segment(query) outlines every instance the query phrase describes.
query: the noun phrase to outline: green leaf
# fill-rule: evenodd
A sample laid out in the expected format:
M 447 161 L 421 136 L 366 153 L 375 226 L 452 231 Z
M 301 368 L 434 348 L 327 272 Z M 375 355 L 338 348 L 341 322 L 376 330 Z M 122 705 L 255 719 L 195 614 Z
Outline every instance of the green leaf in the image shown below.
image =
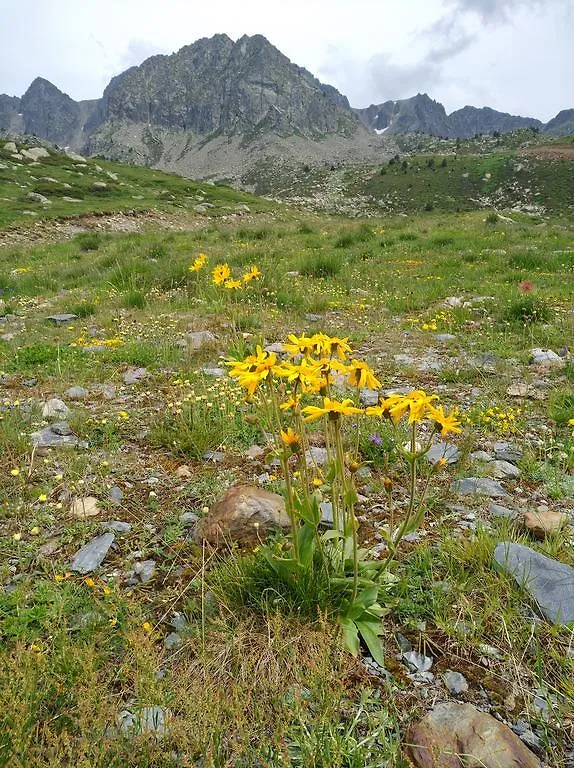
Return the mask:
M 322 534 L 322 540 L 327 541 L 334 539 L 343 539 L 344 535 L 339 531 L 332 529 Z
M 372 656 L 378 664 L 384 667 L 385 664 L 384 651 L 381 641 L 378 635 L 382 628 L 379 621 L 376 625 L 374 621 L 363 621 L 357 620 L 355 623 L 359 633 L 365 642 Z
M 315 549 L 316 539 L 316 527 L 306 522 L 299 530 L 297 534 L 299 547 L 299 562 L 306 570 L 312 563 Z
M 360 652 L 360 642 L 357 627 L 355 623 L 347 618 L 340 617 L 339 622 L 342 628 L 344 643 L 353 656 L 358 656 Z

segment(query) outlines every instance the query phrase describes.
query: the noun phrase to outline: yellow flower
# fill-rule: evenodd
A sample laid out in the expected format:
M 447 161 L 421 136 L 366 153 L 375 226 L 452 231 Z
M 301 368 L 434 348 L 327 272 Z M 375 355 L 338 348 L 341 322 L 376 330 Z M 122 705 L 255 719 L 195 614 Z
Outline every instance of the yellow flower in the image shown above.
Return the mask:
M 10 472 L 11 475 L 15 477 L 17 477 L 20 473 L 20 469 L 18 468 L 13 468 Z
M 435 467 L 438 468 L 443 468 L 447 465 L 447 461 L 446 458 L 442 457 L 435 463 Z
M 334 366 L 347 376 L 349 384 L 359 389 L 366 387 L 375 390 L 380 388 L 381 384 L 376 378 L 373 371 L 367 363 L 354 359 L 346 366 Z
M 37 526 L 35 526 L 30 529 L 30 534 L 33 535 L 38 535 L 40 532 L 40 528 Z
M 250 267 L 248 271 L 243 275 L 243 282 L 247 283 L 253 280 L 257 280 L 261 276 L 261 272 L 256 265 Z
M 280 409 L 285 411 L 293 408 L 297 408 L 300 403 L 300 397 L 293 397 L 291 394 L 287 400 L 280 405 Z
M 299 445 L 300 441 L 300 435 L 293 431 L 291 427 L 288 427 L 286 431 L 281 430 L 281 439 L 284 445 L 293 449 L 294 450 Z
M 420 422 L 424 417 L 425 413 L 431 405 L 432 401 L 437 400 L 439 396 L 435 395 L 429 396 L 423 390 L 413 390 L 399 399 L 397 403 L 389 408 L 389 412 L 395 424 L 405 413 L 409 412 L 409 423 Z
M 442 406 L 435 407 L 430 405 L 429 410 L 429 416 L 435 423 L 437 430 L 440 430 L 441 435 L 446 435 L 451 432 L 456 434 L 461 432 L 460 423 L 452 413 L 447 415 L 444 412 Z
M 47 494 L 43 493 L 38 496 L 38 502 L 39 502 L 43 503 L 47 501 Z
M 95 580 L 90 577 L 86 577 L 84 580 L 84 582 L 88 588 L 94 588 L 95 586 Z
M 348 338 L 330 337 L 322 333 L 314 335 L 312 338 L 314 342 L 317 355 L 326 355 L 331 357 L 336 355 L 339 359 L 345 361 L 347 354 L 351 352 L 351 348 L 348 342 Z
M 225 264 L 219 264 L 215 266 L 212 272 L 213 280 L 214 285 L 221 285 L 225 283 L 225 281 L 229 279 L 231 275 L 231 270 L 228 264 L 224 263 Z
M 574 418 L 573 418 L 568 421 L 568 425 L 574 426 Z
M 64 575 L 60 574 L 55 574 L 54 579 L 57 582 L 61 582 L 65 579 Z
M 204 267 L 208 259 L 207 255 L 203 253 L 200 253 L 193 263 L 189 268 L 189 272 L 196 272 Z
M 242 284 L 241 280 L 229 279 L 225 281 L 224 286 L 227 289 L 236 290 L 241 288 L 243 284 Z
M 22 538 L 22 533 L 20 532 L 18 532 L 12 535 L 14 536 L 12 537 L 15 542 L 19 542 Z
M 313 485 L 316 487 L 320 487 L 322 484 L 323 486 L 323 481 L 321 478 L 317 477 L 316 476 L 313 480 Z
M 150 633 L 154 630 L 153 629 L 152 625 L 148 622 L 147 621 L 142 624 L 142 628 L 145 632 L 149 634 Z
M 288 353 L 291 357 L 295 357 L 299 355 L 307 356 L 313 353 L 315 348 L 313 338 L 304 336 L 298 337 L 293 334 L 288 334 L 287 341 L 283 345 L 284 351 Z
M 345 416 L 362 413 L 361 409 L 354 406 L 351 399 L 345 399 L 341 402 L 333 400 L 325 396 L 323 406 L 324 407 L 310 406 L 305 407 L 302 412 L 306 415 L 303 421 L 308 422 L 327 415 L 332 419 L 338 419 L 341 415 Z

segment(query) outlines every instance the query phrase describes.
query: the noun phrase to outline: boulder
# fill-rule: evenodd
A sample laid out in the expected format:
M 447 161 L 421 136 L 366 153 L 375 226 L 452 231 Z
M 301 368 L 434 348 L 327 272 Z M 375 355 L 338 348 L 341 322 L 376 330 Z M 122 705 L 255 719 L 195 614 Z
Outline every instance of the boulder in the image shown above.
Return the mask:
M 407 754 L 418 768 L 496 768 L 541 768 L 540 761 L 507 726 L 469 704 L 461 704 L 450 702 L 443 702 L 436 705 L 432 711 L 418 723 L 411 727 L 407 735 Z
M 33 161 L 36 161 L 42 158 L 45 158 L 50 156 L 49 152 L 45 148 L 41 147 L 36 147 L 28 149 L 22 149 L 20 154 L 24 157 Z
M 526 512 L 524 516 L 525 527 L 537 538 L 542 539 L 547 535 L 559 532 L 569 521 L 568 515 L 550 510 L 546 510 L 541 512 L 536 511 L 532 512 Z
M 482 495 L 490 497 L 504 497 L 508 495 L 504 488 L 497 482 L 489 478 L 484 478 L 470 477 L 454 481 L 451 485 L 451 490 L 461 495 Z
M 45 419 L 50 419 L 55 418 L 60 420 L 69 416 L 70 410 L 62 400 L 58 398 L 52 398 L 44 403 L 42 410 L 42 417 Z
M 271 532 L 290 528 L 290 523 L 283 498 L 279 495 L 255 486 L 239 485 L 229 489 L 220 500 L 216 502 L 204 518 L 194 528 L 194 539 L 199 542 L 204 541 L 215 546 L 233 543 L 255 546 Z
M 565 362 L 558 354 L 551 350 L 536 348 L 530 351 L 531 358 L 530 359 L 530 364 L 548 367 L 553 366 L 564 366 Z
M 510 542 L 501 542 L 495 548 L 493 558 L 495 566 L 512 575 L 519 586 L 527 591 L 536 602 L 542 613 L 549 621 L 561 624 L 568 624 L 574 621 L 574 568 L 554 560 L 521 544 Z

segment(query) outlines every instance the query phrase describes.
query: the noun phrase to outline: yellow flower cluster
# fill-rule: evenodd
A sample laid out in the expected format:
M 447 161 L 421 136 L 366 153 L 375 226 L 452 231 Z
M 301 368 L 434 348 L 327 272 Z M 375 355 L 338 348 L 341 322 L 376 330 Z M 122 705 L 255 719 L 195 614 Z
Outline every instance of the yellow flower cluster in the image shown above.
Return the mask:
M 18 267 L 13 269 L 12 269 L 10 274 L 14 276 L 31 273 L 31 268 L 27 267 Z
M 260 278 L 261 273 L 257 266 L 253 265 L 238 280 L 232 277 L 231 267 L 226 262 L 215 266 L 212 271 L 212 280 L 215 285 L 224 287 L 230 290 L 237 290 L 251 282 Z
M 474 410 L 465 416 L 465 421 L 476 426 L 483 427 L 491 432 L 505 434 L 515 432 L 517 429 L 516 419 L 523 411 L 519 408 L 511 408 L 513 407 L 502 408 L 498 405 L 494 405 L 484 410 Z
M 118 336 L 108 338 L 104 339 L 100 338 L 88 338 L 82 335 L 69 345 L 72 347 L 78 347 L 83 348 L 92 346 L 96 346 L 108 348 L 115 348 L 124 344 L 124 339 Z
M 323 417 L 336 420 L 343 416 L 358 415 L 387 418 L 397 424 L 403 416 L 408 415 L 409 425 L 426 420 L 433 422 L 442 435 L 461 432 L 460 425 L 454 414 L 445 414 L 442 406 L 437 406 L 438 395 L 427 395 L 423 390 L 414 390 L 405 395 L 395 394 L 391 395 L 375 406 L 360 408 L 349 398 L 339 401 L 331 397 L 330 389 L 340 376 L 350 385 L 358 389 L 365 388 L 378 389 L 382 386 L 367 363 L 353 358 L 347 362 L 351 349 L 347 338 L 331 337 L 320 333 L 309 337 L 289 335 L 283 349 L 290 359 L 279 361 L 275 352 L 268 352 L 257 346 L 256 352 L 241 361 L 227 361 L 231 377 L 235 378 L 251 397 L 262 383 L 270 385 L 276 380 L 286 380 L 292 387 L 291 395 L 280 405 L 281 411 L 300 407 L 301 395 L 323 395 L 322 405 L 308 405 L 300 409 L 305 421 L 311 421 Z M 292 444 L 287 434 L 283 438 L 283 443 Z
M 192 265 L 188 269 L 188 271 L 193 272 L 197 272 L 201 270 L 206 264 L 208 259 L 207 255 L 201 252 L 198 257 L 194 261 Z

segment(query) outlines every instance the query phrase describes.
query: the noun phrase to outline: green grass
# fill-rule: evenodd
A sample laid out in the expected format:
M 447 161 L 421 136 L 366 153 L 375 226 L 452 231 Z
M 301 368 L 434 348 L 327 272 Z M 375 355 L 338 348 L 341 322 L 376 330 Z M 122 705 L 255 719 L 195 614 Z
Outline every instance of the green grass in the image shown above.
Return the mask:
M 574 336 L 571 296 L 574 222 L 566 215 L 541 219 L 512 214 L 516 222 L 484 222 L 484 211 L 428 213 L 354 221 L 339 217 L 304 215 L 264 201 L 254 202 L 251 220 L 219 217 L 241 199 L 240 193 L 167 176 L 184 197 L 200 187 L 219 205 L 200 229 L 180 228 L 191 203 L 160 198 L 164 175 L 90 160 L 86 189 L 98 176 L 91 163 L 117 169 L 120 180 L 147 185 L 145 204 L 156 194 L 175 228 L 134 233 L 99 230 L 56 242 L 25 242 L 0 249 L 0 452 L 5 460 L 0 477 L 0 765 L 21 768 L 30 765 L 131 768 L 193 764 L 202 756 L 205 766 L 405 766 L 401 743 L 407 726 L 429 709 L 397 659 L 396 631 L 433 657 L 438 684 L 445 669 L 459 669 L 468 678 L 473 702 L 485 686 L 503 720 L 527 719 L 538 727 L 554 764 L 566 768 L 565 723 L 573 696 L 568 632 L 529 619 L 525 594 L 491 567 L 491 553 L 498 540 L 518 540 L 566 563 L 574 562 L 566 533 L 538 542 L 525 536 L 520 526 L 488 517 L 484 501 L 464 500 L 475 515 L 476 530 L 459 529 L 449 482 L 477 470 L 468 454 L 503 439 L 525 447 L 521 500 L 549 499 L 560 510 L 572 503 L 572 363 L 542 373 L 527 364 L 532 347 L 562 349 Z M 310 599 L 302 609 L 273 585 L 259 552 L 210 551 L 195 544 L 182 512 L 200 514 L 235 483 L 262 484 L 280 492 L 281 478 L 253 407 L 229 381 L 203 372 L 293 334 L 319 331 L 349 338 L 357 356 L 370 361 L 384 389 L 422 388 L 469 416 L 458 439 L 462 461 L 433 478 L 422 535 L 399 552 L 383 637 L 391 683 L 371 675 L 342 649 L 336 628 Z M 390 425 L 376 422 L 361 431 L 347 430 L 345 449 L 363 459 L 371 473 L 356 477 L 363 502 L 359 537 L 368 546 L 380 544 L 380 527 L 390 522 L 388 480 L 399 516 L 405 496 L 405 462 L 390 451 Z M 44 425 L 41 406 L 49 397 L 63 397 L 72 411 L 68 423 L 89 448 L 33 450 L 29 434 Z M 91 587 L 80 576 L 68 575 L 72 555 L 113 519 L 130 522 L 131 530 L 118 536 Z M 120 711 L 156 705 L 169 712 L 171 730 L 163 740 L 143 734 L 122 738 L 115 734 Z M 227 262 L 236 278 L 256 264 L 263 276 L 239 291 L 214 286 L 210 270 Z M 554 719 L 542 724 L 532 707 L 532 691 L 544 685 L 556 696 Z M 129 586 L 126 581 L 135 560 L 155 559 L 158 568 L 152 583 Z M 102 515 L 81 520 L 71 514 L 71 498 L 96 496 Z M 176 610 L 186 618 L 182 649 L 173 652 L 163 646 Z M 538 386 L 547 399 L 515 398 L 506 392 L 517 381 Z M 471 159 L 477 173 L 498 173 L 509 157 Z M 194 351 L 186 342 L 191 332 L 209 329 L 217 339 Z M 454 159 L 443 169 L 437 152 L 434 171 L 422 161 L 421 179 L 457 169 Z M 79 319 L 58 328 L 46 318 L 58 312 L 73 312 Z M 70 401 L 65 393 L 72 384 L 88 389 L 86 401 Z M 497 646 L 503 659 L 483 661 L 482 643 Z M 147 375 L 132 385 L 123 376 L 133 367 L 146 367 Z M 208 255 L 208 266 L 194 274 L 188 268 L 201 252 Z M 252 444 L 268 447 L 262 459 L 245 458 Z M 440 360 L 441 370 L 419 368 L 428 357 Z M 222 463 L 203 460 L 204 452 L 222 451 Z M 109 495 L 114 486 L 124 494 L 118 506 Z M 54 161 L 53 177 L 64 172 L 65 160 Z M 89 202 L 106 211 L 110 196 Z M 417 176 L 412 157 L 404 178 Z M 381 179 L 386 184 L 397 170 L 392 165 Z M 422 182 L 416 206 L 428 199 Z M 455 336 L 445 343 L 435 338 L 444 332 Z

